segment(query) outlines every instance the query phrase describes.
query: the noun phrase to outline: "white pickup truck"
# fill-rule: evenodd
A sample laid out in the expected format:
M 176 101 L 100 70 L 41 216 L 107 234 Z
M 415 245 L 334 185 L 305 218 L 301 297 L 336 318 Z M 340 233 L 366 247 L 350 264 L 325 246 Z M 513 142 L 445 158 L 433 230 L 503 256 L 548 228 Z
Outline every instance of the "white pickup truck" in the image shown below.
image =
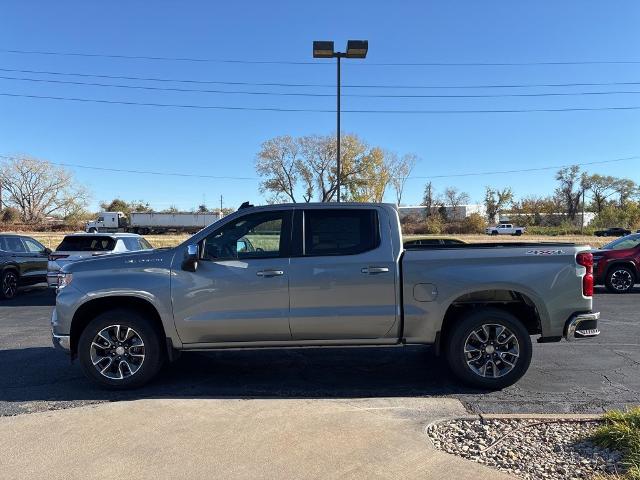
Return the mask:
M 502 223 L 496 226 L 488 227 L 486 230 L 486 234 L 491 235 L 510 235 L 519 236 L 525 233 L 527 228 L 523 227 L 519 227 L 512 224 Z
M 598 313 L 592 312 L 593 262 L 589 247 L 570 244 L 501 243 L 403 246 L 399 218 L 394 206 L 386 204 L 311 204 L 303 203 L 242 209 L 198 232 L 178 247 L 92 258 L 64 266 L 59 274 L 57 302 L 51 320 L 54 345 L 78 358 L 87 377 L 107 388 L 136 387 L 148 382 L 176 352 L 244 348 L 432 345 L 436 353 L 444 353 L 453 374 L 471 386 L 500 389 L 517 381 L 528 369 L 532 353 L 531 335 L 543 343 L 598 336 Z

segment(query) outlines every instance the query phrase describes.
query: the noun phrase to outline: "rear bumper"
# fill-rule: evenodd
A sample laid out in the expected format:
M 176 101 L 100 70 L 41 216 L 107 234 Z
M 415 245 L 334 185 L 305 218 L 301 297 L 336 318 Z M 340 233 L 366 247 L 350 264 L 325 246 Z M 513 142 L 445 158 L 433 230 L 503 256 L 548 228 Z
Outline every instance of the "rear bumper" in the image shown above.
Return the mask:
M 581 313 L 573 315 L 565 324 L 564 337 L 567 341 L 571 341 L 598 336 L 601 332 L 598 328 L 598 321 L 600 316 L 600 312 L 590 312 L 588 313 Z

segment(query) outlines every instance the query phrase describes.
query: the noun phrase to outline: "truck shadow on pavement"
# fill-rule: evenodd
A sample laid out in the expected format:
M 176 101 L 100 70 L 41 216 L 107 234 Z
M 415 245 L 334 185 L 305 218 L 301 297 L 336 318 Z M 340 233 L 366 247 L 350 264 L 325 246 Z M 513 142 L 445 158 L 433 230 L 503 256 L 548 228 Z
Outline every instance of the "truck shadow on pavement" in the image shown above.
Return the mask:
M 154 381 L 145 387 L 131 391 L 108 391 L 96 387 L 85 378 L 77 361 L 71 366 L 68 358 L 51 348 L 35 347 L 19 349 L 0 350 L 0 376 L 3 380 L 3 386 L 0 390 L 0 415 L 4 415 L 51 408 L 57 406 L 37 407 L 35 403 L 58 403 L 62 407 L 98 401 L 110 401 L 149 398 L 344 398 L 410 396 L 435 396 L 477 392 L 454 383 L 443 361 L 435 356 L 426 347 L 382 348 L 346 348 L 234 351 L 184 354 L 174 363 L 166 367 Z

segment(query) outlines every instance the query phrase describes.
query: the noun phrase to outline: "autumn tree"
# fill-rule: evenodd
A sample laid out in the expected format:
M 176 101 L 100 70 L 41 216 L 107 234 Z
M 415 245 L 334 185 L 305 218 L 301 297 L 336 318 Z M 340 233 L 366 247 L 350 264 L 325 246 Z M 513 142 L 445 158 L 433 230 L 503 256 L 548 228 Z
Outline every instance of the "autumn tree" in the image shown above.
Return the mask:
M 57 215 L 64 217 L 70 216 L 84 210 L 88 202 L 88 191 L 76 183 L 70 171 L 46 161 L 27 156 L 22 156 L 9 159 L 2 167 L 0 174 L 0 181 L 8 196 L 6 203 L 19 211 L 21 220 L 26 223 L 38 223 L 48 216 Z
M 334 200 L 337 195 L 336 143 L 334 137 L 328 136 L 311 135 L 297 138 L 289 136 L 278 137 L 264 142 L 256 158 L 256 171 L 263 179 L 260 186 L 261 193 L 269 195 L 269 201 L 276 202 L 283 200 L 308 202 L 315 198 L 323 203 Z M 346 200 L 361 201 L 381 201 L 391 180 L 391 172 L 388 159 L 383 150 L 377 147 L 371 147 L 355 135 L 343 135 L 341 139 L 341 171 L 340 180 L 342 197 Z
M 133 212 L 140 213 L 151 212 L 152 209 L 149 203 L 142 200 L 137 200 L 128 202 L 120 198 L 116 198 L 108 202 L 104 201 L 100 202 L 100 207 L 102 211 L 113 212 L 122 212 L 127 215 Z

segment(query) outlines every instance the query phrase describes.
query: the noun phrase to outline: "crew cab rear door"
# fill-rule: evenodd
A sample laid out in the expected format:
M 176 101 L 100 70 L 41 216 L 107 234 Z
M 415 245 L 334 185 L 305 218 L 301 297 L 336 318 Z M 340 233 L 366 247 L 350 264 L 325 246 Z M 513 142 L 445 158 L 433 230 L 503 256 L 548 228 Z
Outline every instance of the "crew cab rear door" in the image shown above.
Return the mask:
M 354 206 L 353 208 L 309 208 L 297 211 L 294 223 L 294 251 L 289 268 L 290 296 L 290 323 L 293 340 L 339 340 L 395 338 L 397 333 L 393 327 L 396 321 L 396 295 L 397 275 L 390 237 L 389 221 L 381 222 L 384 212 L 376 208 Z

